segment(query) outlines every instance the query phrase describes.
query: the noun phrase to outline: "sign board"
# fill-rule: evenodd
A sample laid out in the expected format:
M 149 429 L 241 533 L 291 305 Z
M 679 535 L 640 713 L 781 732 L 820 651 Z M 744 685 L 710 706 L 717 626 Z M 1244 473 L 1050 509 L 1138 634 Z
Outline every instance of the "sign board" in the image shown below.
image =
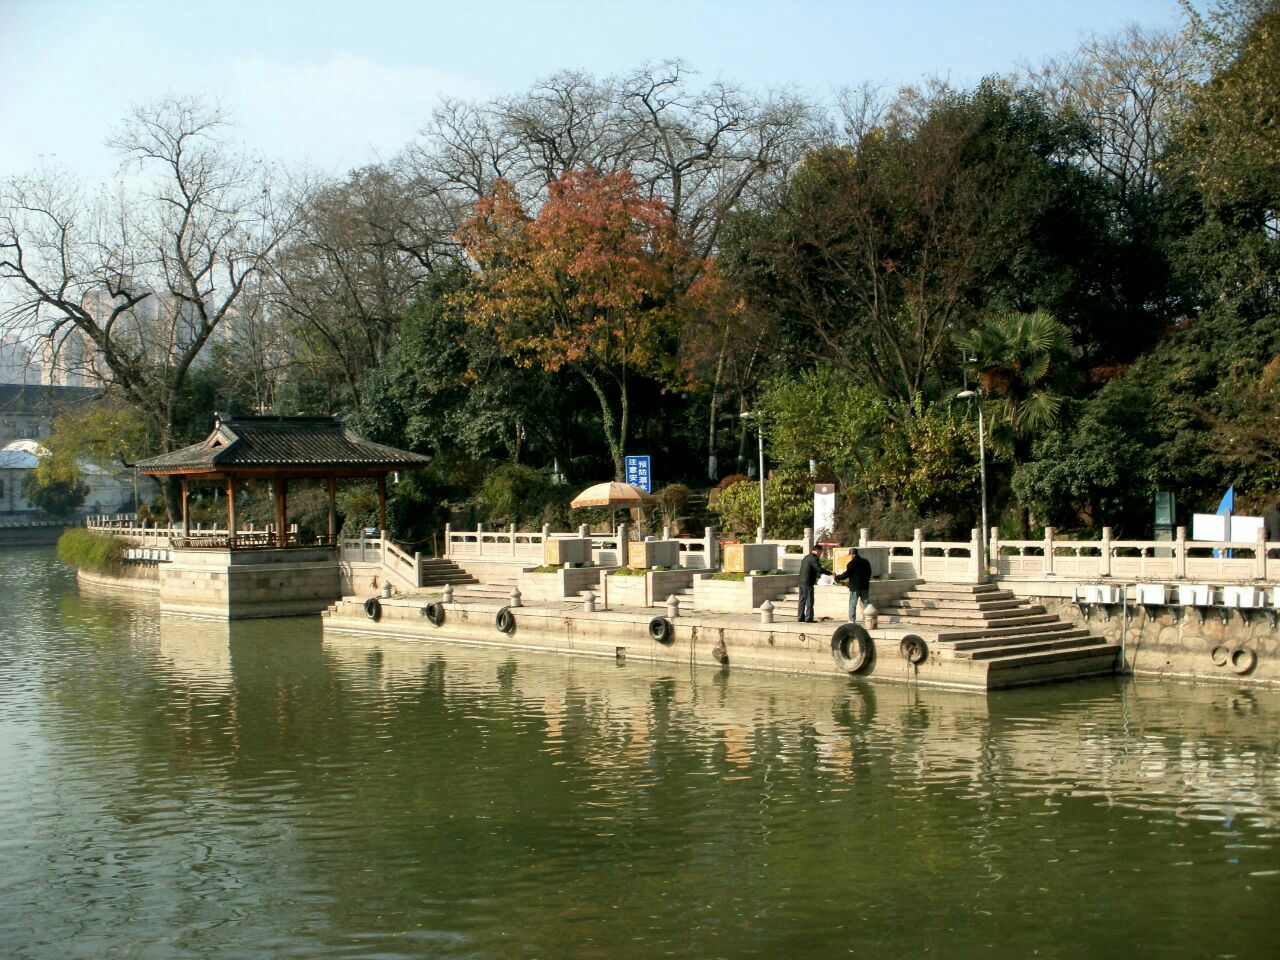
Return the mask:
M 1193 515 L 1192 539 L 1200 541 L 1215 541 L 1248 544 L 1256 543 L 1259 533 L 1264 527 L 1264 519 L 1260 517 L 1236 516 L 1197 513 Z
M 628 455 L 625 459 L 625 478 L 627 483 L 647 493 L 652 493 L 651 457 L 647 456 L 636 456 Z
M 1166 527 L 1172 528 L 1175 524 L 1175 499 L 1173 491 L 1165 490 L 1158 490 L 1155 496 L 1155 518 L 1154 523 L 1157 528 Z
M 814 490 L 814 501 L 813 530 L 816 538 L 828 536 L 833 532 L 835 523 L 835 484 L 816 484 Z

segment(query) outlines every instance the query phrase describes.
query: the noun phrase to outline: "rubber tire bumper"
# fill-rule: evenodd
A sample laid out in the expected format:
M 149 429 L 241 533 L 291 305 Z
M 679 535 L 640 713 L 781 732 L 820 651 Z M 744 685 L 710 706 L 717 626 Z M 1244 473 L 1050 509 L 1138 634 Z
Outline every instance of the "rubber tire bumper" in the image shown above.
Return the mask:
M 900 644 L 900 651 L 904 659 L 909 663 L 917 665 L 925 661 L 928 656 L 928 646 L 924 639 L 916 635 L 909 634 L 903 638 Z
M 867 630 L 859 624 L 847 623 L 842 625 L 833 633 L 831 641 L 831 652 L 836 665 L 845 672 L 852 674 L 862 671 L 869 666 L 874 649 L 871 637 Z
M 514 632 L 516 625 L 515 616 L 511 611 L 510 607 L 504 606 L 495 614 L 495 624 L 498 630 L 503 633 L 509 635 Z
M 674 630 L 670 620 L 662 616 L 652 618 L 648 626 L 648 633 L 651 639 L 665 645 L 671 644 L 674 639 Z
M 365 615 L 374 622 L 378 622 L 381 618 L 382 610 L 379 599 L 375 597 L 370 597 L 364 601 L 363 608 Z
M 445 610 L 443 604 L 438 602 L 430 602 L 423 609 L 423 614 L 433 626 L 438 626 L 442 625 L 445 619 Z

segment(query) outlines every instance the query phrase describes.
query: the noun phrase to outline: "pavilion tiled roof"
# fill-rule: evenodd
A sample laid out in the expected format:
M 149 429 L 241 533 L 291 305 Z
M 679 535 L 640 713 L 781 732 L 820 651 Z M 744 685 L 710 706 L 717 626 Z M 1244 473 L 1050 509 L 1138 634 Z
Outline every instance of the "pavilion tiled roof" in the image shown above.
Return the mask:
M 338 417 L 230 416 L 218 413 L 213 432 L 200 443 L 138 462 L 137 467 L 145 474 L 178 474 L 240 469 L 316 470 L 329 468 L 345 470 L 406 470 L 425 466 L 431 461 L 425 456 L 366 440 L 349 431 Z

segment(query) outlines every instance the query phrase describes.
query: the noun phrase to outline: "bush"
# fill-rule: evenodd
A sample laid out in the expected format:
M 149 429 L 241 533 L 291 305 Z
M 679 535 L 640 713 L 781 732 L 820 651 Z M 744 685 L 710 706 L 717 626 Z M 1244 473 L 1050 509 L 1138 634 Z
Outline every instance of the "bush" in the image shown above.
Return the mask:
M 70 516 L 83 504 L 89 488 L 80 479 L 54 479 L 41 483 L 37 471 L 31 471 L 22 479 L 21 490 L 23 498 L 45 515 L 57 518 Z
M 686 509 L 693 495 L 693 491 L 686 485 L 674 482 L 659 490 L 655 497 L 655 511 L 662 523 L 669 525 L 678 533 L 682 522 L 687 519 Z
M 56 550 L 58 558 L 69 566 L 98 573 L 110 574 L 119 572 L 123 565 L 123 540 L 113 536 L 94 532 L 82 527 L 68 529 L 59 539 Z
M 484 480 L 476 497 L 477 504 L 484 513 L 487 523 L 494 525 L 515 524 L 523 526 L 530 526 L 541 522 L 544 516 L 555 513 L 567 501 L 569 494 L 568 488 L 555 483 L 548 471 L 517 464 L 505 464 L 493 470 Z
M 812 522 L 812 487 L 808 473 L 798 470 L 776 472 L 765 481 L 766 529 L 772 536 L 783 539 L 799 539 L 807 525 Z M 759 484 L 750 480 L 736 483 L 722 491 L 712 509 L 720 515 L 724 527 L 736 533 L 749 533 L 757 527 L 759 520 Z

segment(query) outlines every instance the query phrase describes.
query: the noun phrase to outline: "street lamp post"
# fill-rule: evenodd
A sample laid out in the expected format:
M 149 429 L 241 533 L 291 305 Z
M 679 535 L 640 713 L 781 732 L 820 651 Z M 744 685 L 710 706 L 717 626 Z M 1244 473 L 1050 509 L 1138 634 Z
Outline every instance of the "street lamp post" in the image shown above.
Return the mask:
M 765 481 L 762 424 L 757 415 L 748 411 L 740 414 L 742 419 L 756 419 L 758 437 L 759 477 L 759 525 L 757 533 L 757 543 L 763 543 L 765 535 Z
M 988 536 L 987 479 L 985 456 L 985 429 L 982 399 L 979 391 L 966 389 L 956 394 L 957 399 L 977 398 L 979 437 L 981 500 L 981 515 L 982 523 L 979 547 L 980 555 L 980 569 L 985 579 L 988 570 L 986 541 Z

